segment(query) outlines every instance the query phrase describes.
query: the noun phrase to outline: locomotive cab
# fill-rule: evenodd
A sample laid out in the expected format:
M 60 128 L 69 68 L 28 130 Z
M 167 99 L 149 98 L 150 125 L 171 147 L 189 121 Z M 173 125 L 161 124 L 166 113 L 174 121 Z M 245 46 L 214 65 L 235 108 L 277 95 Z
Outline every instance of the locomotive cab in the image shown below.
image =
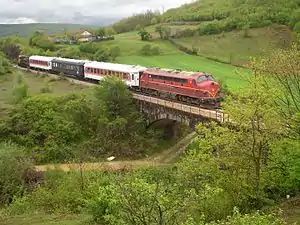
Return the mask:
M 215 97 L 215 96 L 219 95 L 220 91 L 220 87 L 219 85 L 213 77 L 213 76 L 207 73 L 205 73 L 200 75 L 196 78 L 197 84 L 197 85 L 200 89 L 204 89 L 205 90 L 209 93 L 210 93 L 211 97 Z

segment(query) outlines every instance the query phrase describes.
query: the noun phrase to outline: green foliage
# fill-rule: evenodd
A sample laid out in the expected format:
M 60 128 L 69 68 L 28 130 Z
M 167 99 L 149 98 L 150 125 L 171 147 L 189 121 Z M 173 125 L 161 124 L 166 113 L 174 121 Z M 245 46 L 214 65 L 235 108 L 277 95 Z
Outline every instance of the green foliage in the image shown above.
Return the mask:
M 149 44 L 147 44 L 143 46 L 140 51 L 140 54 L 144 56 L 147 56 L 160 55 L 161 52 L 158 46 L 152 46 Z
M 109 49 L 100 48 L 100 50 L 99 48 L 95 54 L 94 53 L 93 59 L 97 61 L 104 62 L 105 62 L 109 61 L 110 57 L 108 50 Z
M 115 61 L 118 56 L 120 55 L 121 51 L 119 47 L 117 46 L 113 46 L 110 48 L 98 48 L 97 53 L 96 51 L 93 57 L 94 60 L 99 61 L 106 62 L 111 61 Z
M 57 53 L 57 56 L 62 57 L 77 59 L 78 59 L 82 58 L 82 54 L 80 50 L 78 49 L 80 48 L 74 47 L 66 47 L 68 48 L 64 48 L 60 49 Z
M 8 143 L 2 142 L 0 145 L 0 206 L 2 206 L 10 203 L 16 198 L 20 197 L 24 193 L 25 189 L 23 177 L 25 170 L 31 166 L 28 161 L 24 156 L 24 154 L 21 149 L 20 149 L 15 145 Z
M 149 41 L 151 38 L 151 34 L 143 28 L 142 28 L 138 31 L 138 35 L 140 35 L 142 41 Z
M 155 31 L 158 33 L 159 33 L 161 39 L 168 39 L 170 35 L 170 29 L 167 27 L 161 26 L 163 25 L 159 25 L 155 27 Z
M 135 30 L 137 26 L 138 25 L 142 27 L 149 26 L 155 17 L 157 23 L 158 22 L 160 21 L 160 13 L 161 12 L 148 10 L 144 13 L 142 13 L 136 14 L 130 17 L 123 19 L 116 23 L 112 26 L 114 30 L 118 33 L 122 33 Z
M 33 192 L 23 198 L 15 200 L 10 208 L 10 214 L 21 214 L 30 212 L 34 212 L 37 210 L 42 211 L 46 213 L 77 213 L 82 212 L 82 210 L 85 205 L 86 192 L 81 189 L 80 178 L 79 174 L 71 174 L 68 176 L 63 172 L 57 171 L 52 172 L 45 173 L 45 179 L 42 186 L 37 189 Z
M 3 127 L 1 127 L 1 131 L 6 139 L 10 139 L 19 144 L 27 148 L 27 153 L 38 163 L 61 162 L 68 161 L 83 155 L 87 158 L 107 156 L 111 154 L 118 156 L 132 156 L 139 157 L 145 154 L 149 150 L 155 150 L 158 145 L 156 142 L 158 134 L 146 130 L 146 125 L 133 102 L 131 94 L 123 82 L 115 78 L 111 78 L 112 80 L 105 80 L 96 88 L 85 94 L 72 94 L 61 96 L 45 94 L 52 90 L 47 86 L 41 90 L 44 94 L 28 96 L 28 89 L 26 84 L 21 79 L 14 93 L 14 101 L 15 105 L 9 110 L 8 117 L 3 120 Z
M 29 44 L 30 46 L 34 46 L 43 49 L 45 51 L 49 50 L 52 51 L 55 49 L 55 46 L 53 42 L 49 40 L 47 36 L 44 33 L 37 31 L 33 33 L 29 39 Z
M 268 195 L 272 198 L 277 200 L 278 199 L 283 198 L 287 195 L 293 196 L 297 195 L 300 191 L 300 145 L 298 140 L 290 140 L 286 138 L 272 144 L 272 153 L 270 156 L 269 169 L 266 175 L 268 183 L 266 185 L 266 190 Z
M 11 60 L 17 61 L 19 55 L 21 51 L 20 46 L 20 38 L 16 37 L 8 37 L 6 38 L 2 38 L 4 39 L 0 40 L 0 51 L 1 51 Z
M 84 53 L 96 54 L 95 53 L 97 52 L 98 48 L 97 48 L 95 43 L 83 43 L 79 45 L 79 50 Z
M 300 33 L 300 19 L 294 26 L 293 30 L 298 33 Z
M 104 27 L 102 27 L 98 28 L 95 32 L 95 35 L 102 37 L 106 35 L 106 31 Z
M 240 28 L 249 23 L 250 28 L 265 26 L 270 21 L 273 23 L 277 23 L 286 25 L 290 24 L 292 28 L 297 18 L 298 14 L 299 3 L 292 0 L 268 0 L 259 2 L 252 0 L 246 2 L 244 1 L 235 1 L 237 0 L 229 1 L 206 0 L 202 1 L 198 1 L 188 4 L 186 4 L 181 7 L 175 9 L 171 9 L 164 13 L 162 17 L 164 21 L 170 22 L 171 21 L 220 21 L 229 19 L 232 20 L 231 24 Z M 217 28 L 213 27 L 214 23 L 211 23 L 209 29 L 214 30 L 214 33 Z
M 226 219 L 226 221 L 216 222 L 211 223 L 208 225 L 243 225 L 247 224 L 256 225 L 271 225 L 269 224 L 276 225 L 285 225 L 287 224 L 283 218 L 281 218 L 281 213 L 263 214 L 259 212 L 254 212 L 256 213 L 250 214 L 242 215 L 239 211 L 235 209 L 234 214 Z
M 277 106 L 277 111 L 280 111 L 284 117 L 291 118 L 295 113 L 300 112 L 300 89 L 299 85 L 300 81 L 300 74 L 299 55 L 299 51 L 297 46 L 293 44 L 292 48 L 275 51 L 270 57 L 263 57 L 253 60 L 249 67 L 250 68 L 255 71 L 255 73 L 266 77 L 265 85 L 270 88 L 277 87 L 276 97 L 274 100 Z
M 40 92 L 43 93 L 51 93 L 52 91 L 51 86 L 49 82 L 45 82 L 45 86 L 41 88 Z
M 7 123 L 7 128 L 11 138 L 18 143 L 24 146 L 26 146 L 34 158 L 39 162 L 62 161 L 69 159 L 73 156 L 70 151 L 69 146 L 81 140 L 86 135 L 88 135 L 86 127 L 88 124 L 83 125 L 81 121 L 77 121 L 72 118 L 78 113 L 78 107 L 87 107 L 86 99 L 84 101 L 80 96 L 72 95 L 58 98 L 42 95 L 27 98 L 14 107 L 10 113 L 10 117 Z M 88 113 L 87 108 L 85 108 L 86 111 L 80 113 Z
M 296 24 L 300 21 L 300 9 L 297 9 L 292 13 L 289 24 L 290 28 L 294 28 Z
M 18 103 L 24 99 L 28 97 L 29 93 L 28 92 L 28 86 L 24 80 L 23 80 L 22 76 L 19 76 L 18 79 L 19 79 L 16 86 L 14 87 L 13 91 L 12 95 L 13 93 L 13 103 Z
M 95 88 L 95 96 L 97 100 L 97 105 L 101 106 L 98 111 L 102 118 L 98 120 L 98 125 L 95 132 L 96 136 L 95 139 L 99 150 L 93 154 L 113 154 L 127 156 L 138 156 L 151 146 L 154 147 L 155 145 L 151 136 L 145 129 L 146 127 L 146 123 L 139 113 L 133 101 L 132 95 L 125 84 L 122 81 L 115 77 L 109 77 L 100 82 L 100 85 Z M 148 136 L 141 135 L 143 134 Z
M 5 56 L 1 54 L 1 51 L 0 54 L 0 76 L 3 75 L 7 74 L 12 72 L 12 67 L 10 63 L 5 57 Z
M 121 51 L 121 50 L 118 46 L 114 46 L 109 49 L 109 54 L 111 58 L 112 61 L 115 61 L 118 56 L 120 55 Z

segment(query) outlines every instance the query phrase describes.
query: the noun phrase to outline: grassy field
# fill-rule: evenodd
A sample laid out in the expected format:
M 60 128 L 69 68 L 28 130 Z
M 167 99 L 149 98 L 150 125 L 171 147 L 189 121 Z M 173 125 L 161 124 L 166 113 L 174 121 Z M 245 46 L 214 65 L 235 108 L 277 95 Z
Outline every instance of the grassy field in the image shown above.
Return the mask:
M 0 217 L 0 224 L 3 225 L 79 225 L 88 224 L 87 222 L 90 218 L 85 215 L 61 215 L 57 216 L 55 215 L 49 215 L 41 213 L 36 213 L 38 214 L 28 215 L 22 215 L 9 218 L 5 218 L 1 219 Z
M 39 75 L 30 73 L 26 73 L 21 71 L 15 71 L 17 72 L 0 77 L 0 86 L 1 84 L 0 93 L 0 116 L 5 114 L 6 110 L 12 105 L 13 95 L 13 89 L 17 86 L 17 82 L 21 77 L 28 86 L 29 94 L 34 94 L 41 93 L 43 88 L 48 84 L 50 85 L 50 94 L 57 95 L 63 94 L 75 91 L 77 92 L 82 90 L 86 87 L 73 84 L 66 80 L 55 80 L 44 75 Z
M 215 58 L 219 60 L 237 65 L 240 65 L 249 61 L 250 56 L 255 56 L 263 54 L 269 54 L 276 49 L 282 48 L 286 47 L 290 45 L 292 40 L 292 33 L 287 27 L 283 26 L 274 25 L 269 27 L 263 28 L 251 29 L 246 33 L 243 31 L 234 31 L 226 33 L 216 35 L 198 36 L 175 39 L 176 43 L 178 43 L 189 48 L 195 48 L 198 50 L 198 54 L 206 56 L 206 57 Z M 247 37 L 244 35 L 247 34 Z
M 135 64 L 152 67 L 159 67 L 192 70 L 210 72 L 215 78 L 223 80 L 231 90 L 237 90 L 246 86 L 246 84 L 236 72 L 238 71 L 243 74 L 251 74 L 248 70 L 235 67 L 235 66 L 214 61 L 201 56 L 191 56 L 179 50 L 172 44 L 168 41 L 156 40 L 149 42 L 141 41 L 136 32 L 128 32 L 116 36 L 116 40 L 99 43 L 100 46 L 109 46 L 107 47 L 118 46 L 121 50 L 121 55 L 117 59 L 117 63 L 131 64 Z M 140 55 L 140 50 L 145 44 L 149 44 L 152 46 L 157 46 L 161 49 L 161 54 L 156 56 L 144 56 Z M 146 29 L 153 32 L 154 32 L 154 26 Z
M 174 54 L 159 56 L 150 56 L 146 57 L 131 55 L 133 56 L 126 56 L 118 58 L 118 62 L 122 63 L 131 64 L 137 64 L 145 66 L 157 66 L 167 68 L 194 70 L 203 71 L 211 73 L 216 79 L 220 79 L 224 81 L 232 91 L 237 91 L 246 86 L 245 81 L 240 77 L 239 73 L 247 75 L 251 73 L 245 69 L 238 68 L 231 65 L 217 62 L 198 56 L 193 56 L 183 53 L 178 54 Z

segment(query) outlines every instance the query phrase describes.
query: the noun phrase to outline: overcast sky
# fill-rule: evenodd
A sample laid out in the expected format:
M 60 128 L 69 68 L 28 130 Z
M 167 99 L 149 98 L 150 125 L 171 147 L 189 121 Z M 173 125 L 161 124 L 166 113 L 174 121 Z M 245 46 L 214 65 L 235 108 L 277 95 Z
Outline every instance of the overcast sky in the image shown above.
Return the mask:
M 1 4 L 0 11 L 0 23 L 21 23 L 44 22 L 74 23 L 83 24 L 93 24 L 106 23 L 119 18 L 128 16 L 134 13 L 138 13 L 150 9 L 157 9 L 162 10 L 163 6 L 165 10 L 169 8 L 177 7 L 187 2 L 191 2 L 191 0 L 0 0 Z

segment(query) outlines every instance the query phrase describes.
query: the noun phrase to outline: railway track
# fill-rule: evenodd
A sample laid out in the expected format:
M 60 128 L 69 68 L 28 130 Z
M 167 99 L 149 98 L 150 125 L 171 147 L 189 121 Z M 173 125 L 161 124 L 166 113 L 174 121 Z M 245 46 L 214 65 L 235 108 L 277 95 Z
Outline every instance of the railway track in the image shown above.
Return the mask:
M 198 107 L 194 105 L 173 100 L 171 101 L 168 99 L 160 98 L 151 96 L 151 95 L 136 93 L 137 92 L 132 92 L 134 98 L 143 101 L 148 102 L 177 110 L 185 112 L 204 117 L 216 120 L 220 122 L 230 121 L 229 120 L 229 115 L 225 114 L 222 110 L 218 109 L 207 109 Z M 37 74 L 44 74 L 55 79 L 60 79 L 61 77 L 62 76 L 42 71 L 38 71 L 25 68 L 19 66 L 14 64 L 13 66 L 18 69 L 29 72 Z M 90 82 L 79 80 L 68 76 L 64 76 L 64 79 L 68 80 L 69 82 L 81 85 L 89 86 L 93 86 L 98 84 Z

